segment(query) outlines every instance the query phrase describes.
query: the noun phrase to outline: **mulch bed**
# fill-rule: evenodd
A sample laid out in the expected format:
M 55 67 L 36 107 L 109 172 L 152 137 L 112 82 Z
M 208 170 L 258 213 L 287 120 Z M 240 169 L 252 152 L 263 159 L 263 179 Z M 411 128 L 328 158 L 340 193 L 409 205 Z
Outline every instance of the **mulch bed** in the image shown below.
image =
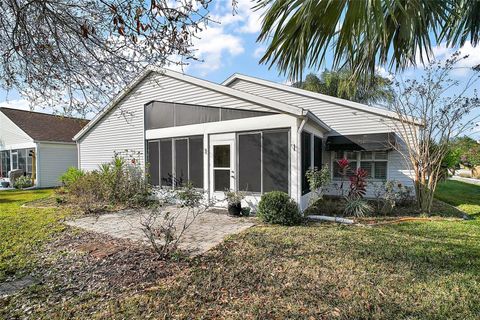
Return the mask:
M 87 298 L 93 295 L 103 300 L 113 300 L 121 295 L 136 293 L 155 286 L 162 279 L 178 276 L 188 269 L 188 260 L 171 261 L 162 260 L 150 247 L 126 240 L 113 238 L 106 235 L 68 230 L 50 244 L 46 250 L 40 254 L 43 262 L 32 275 L 36 280 L 38 284 L 0 301 L 0 310 L 4 309 L 7 314 L 0 313 L 0 318 L 16 318 L 21 315 L 33 315 L 39 311 L 57 307 L 62 303 L 71 300 Z

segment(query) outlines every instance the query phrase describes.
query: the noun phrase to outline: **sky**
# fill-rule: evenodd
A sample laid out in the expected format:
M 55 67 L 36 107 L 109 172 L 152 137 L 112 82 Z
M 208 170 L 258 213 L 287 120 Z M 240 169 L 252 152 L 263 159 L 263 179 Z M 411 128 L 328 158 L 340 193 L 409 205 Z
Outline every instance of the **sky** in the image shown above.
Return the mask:
M 201 33 L 194 43 L 197 56 L 201 61 L 194 62 L 182 69 L 187 74 L 215 82 L 220 83 L 236 72 L 282 83 L 290 83 L 289 78 L 279 73 L 275 67 L 270 68 L 266 65 L 258 63 L 265 50 L 266 45 L 256 41 L 261 27 L 261 13 L 251 10 L 252 2 L 248 0 L 238 0 L 237 14 L 232 14 L 231 0 L 213 0 L 209 9 L 212 19 L 219 23 L 212 23 Z M 460 49 L 463 54 L 469 54 L 469 58 L 461 63 L 464 68 L 456 70 L 452 75 L 461 81 L 467 77 L 468 67 L 480 64 L 480 46 L 474 48 L 467 42 L 464 47 Z M 5 92 L 0 89 L 0 107 L 5 106 L 23 109 L 29 109 L 29 103 L 15 91 Z M 457 48 L 449 48 L 441 44 L 433 49 L 436 59 L 447 59 Z M 395 75 L 405 78 L 418 77 L 421 73 L 422 67 L 408 69 L 400 75 Z M 468 135 L 480 140 L 480 127 Z M 473 118 L 480 115 L 480 109 L 469 117 Z M 387 74 L 383 68 L 379 68 L 381 73 Z M 480 89 L 480 82 L 476 84 L 476 88 Z M 327 56 L 327 68 L 330 60 Z M 310 70 L 305 70 L 306 75 Z

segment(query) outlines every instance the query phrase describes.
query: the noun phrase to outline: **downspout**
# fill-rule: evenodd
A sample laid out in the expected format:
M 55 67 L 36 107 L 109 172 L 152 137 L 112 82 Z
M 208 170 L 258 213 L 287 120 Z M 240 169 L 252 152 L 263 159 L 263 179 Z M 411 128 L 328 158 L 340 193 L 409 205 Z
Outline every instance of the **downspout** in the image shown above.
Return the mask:
M 303 177 L 301 177 L 301 171 L 302 173 L 301 164 L 301 133 L 307 121 L 308 120 L 306 116 L 303 118 L 297 131 L 297 201 L 301 206 L 302 186 Z

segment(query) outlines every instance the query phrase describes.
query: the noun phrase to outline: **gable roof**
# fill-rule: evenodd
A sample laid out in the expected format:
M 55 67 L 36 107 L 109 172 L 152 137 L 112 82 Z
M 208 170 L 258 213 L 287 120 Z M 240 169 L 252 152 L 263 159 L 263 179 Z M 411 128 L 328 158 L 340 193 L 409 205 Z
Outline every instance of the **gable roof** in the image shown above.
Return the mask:
M 17 126 L 35 141 L 66 142 L 73 143 L 73 136 L 77 133 L 88 123 L 88 120 L 76 118 L 60 116 L 37 112 L 1 107 L 0 111 Z
M 269 99 L 238 90 L 230 88 L 226 86 L 201 79 L 168 69 L 164 69 L 152 66 L 149 66 L 125 88 L 96 116 L 92 119 L 88 125 L 75 135 L 74 140 L 78 140 L 85 134 L 112 109 L 136 87 L 142 81 L 152 73 L 157 73 L 163 76 L 169 77 L 211 90 L 243 100 L 267 107 L 278 111 L 300 117 L 302 116 L 307 117 L 315 122 L 327 131 L 332 130 L 323 122 L 311 112 L 300 107 L 294 106 L 281 102 Z
M 377 107 L 374 107 L 352 101 L 310 91 L 266 80 L 237 73 L 235 73 L 223 82 L 222 85 L 229 86 L 237 80 L 241 80 L 260 85 L 280 90 L 294 94 L 332 103 L 367 112 L 394 119 L 399 119 L 398 114 L 392 111 Z M 421 124 L 417 120 L 417 124 Z

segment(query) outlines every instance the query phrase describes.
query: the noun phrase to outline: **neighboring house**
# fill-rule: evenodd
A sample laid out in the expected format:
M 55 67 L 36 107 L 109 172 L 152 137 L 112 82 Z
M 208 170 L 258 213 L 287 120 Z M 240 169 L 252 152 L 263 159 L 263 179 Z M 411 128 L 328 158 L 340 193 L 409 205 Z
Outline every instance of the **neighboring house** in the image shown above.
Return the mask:
M 60 185 L 59 177 L 70 167 L 77 167 L 78 154 L 76 144 L 72 139 L 88 122 L 87 120 L 58 116 L 36 112 L 5 108 L 0 108 L 0 178 L 7 178 L 9 170 L 22 169 L 24 175 L 36 176 L 35 186 L 40 187 L 51 187 Z
M 285 191 L 305 209 L 310 195 L 304 173 L 309 167 L 329 164 L 334 181 L 338 179 L 337 159 L 347 157 L 353 166 L 366 168 L 370 175 L 369 182 L 381 182 L 387 180 L 397 180 L 406 185 L 412 185 L 411 173 L 401 154 L 392 149 L 392 144 L 402 145 L 402 140 L 398 134 L 399 122 L 393 112 L 242 75 L 234 74 L 221 85 L 172 71 L 149 68 L 74 137 L 78 144 L 80 169 L 95 170 L 100 163 L 110 161 L 115 151 L 130 150 L 136 152 L 140 163 L 145 164 L 153 184 L 168 187 L 189 180 L 197 187 L 205 189 L 211 197 L 222 198 L 224 189 L 248 191 L 247 203 L 254 206 L 262 193 L 274 190 Z

